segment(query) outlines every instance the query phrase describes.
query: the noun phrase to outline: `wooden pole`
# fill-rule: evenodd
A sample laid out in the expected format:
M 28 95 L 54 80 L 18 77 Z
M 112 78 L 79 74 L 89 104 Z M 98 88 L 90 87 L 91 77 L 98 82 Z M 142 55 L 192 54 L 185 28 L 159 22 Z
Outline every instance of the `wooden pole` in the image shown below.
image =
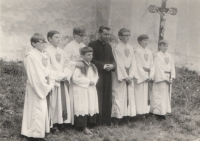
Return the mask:
M 160 22 L 159 35 L 159 41 L 164 39 L 162 35 L 161 37 L 161 35 L 163 29 L 161 25 L 162 21 L 163 23 L 163 18 L 161 14 L 160 16 Z M 161 7 L 162 8 L 166 8 L 166 1 L 168 0 L 162 0 Z

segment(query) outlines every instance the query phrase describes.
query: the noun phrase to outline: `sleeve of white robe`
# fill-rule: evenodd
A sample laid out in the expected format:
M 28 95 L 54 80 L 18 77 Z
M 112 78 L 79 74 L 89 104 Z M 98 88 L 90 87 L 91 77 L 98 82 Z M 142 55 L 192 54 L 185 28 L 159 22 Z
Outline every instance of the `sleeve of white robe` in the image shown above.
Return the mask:
M 50 54 L 47 52 L 44 53 L 46 54 L 48 58 L 48 62 L 49 66 L 48 64 L 46 68 L 48 68 L 44 70 L 46 76 L 49 76 L 50 79 L 53 79 L 59 81 L 63 79 L 65 77 L 67 77 L 67 79 L 69 74 L 70 76 L 71 78 L 71 72 L 70 70 L 70 75 L 69 73 L 65 73 L 56 71 L 54 71 L 53 63 L 52 65 Z M 69 79 L 70 81 L 70 78 Z
M 128 78 L 128 75 L 127 74 L 124 66 L 121 58 L 121 53 L 115 48 L 113 51 L 113 56 L 114 56 L 117 67 L 117 72 L 118 80 L 121 81 L 124 79 Z
M 138 78 L 137 82 L 138 84 L 143 82 L 147 80 L 148 79 L 148 75 L 146 73 L 143 69 L 142 63 L 140 59 L 140 56 L 138 52 L 135 52 L 135 57 L 137 65 Z
M 65 59 L 64 64 L 64 73 L 66 78 L 67 76 L 67 79 L 70 83 L 70 81 L 72 74 L 71 68 L 70 64 L 71 66 L 70 61 L 67 55 L 65 54 L 64 53 L 65 58 L 64 56 Z
M 170 55 L 171 59 L 171 78 L 173 78 L 174 80 L 175 76 L 175 69 L 174 62 L 171 56 Z
M 154 79 L 155 71 L 155 67 L 152 54 L 151 53 L 150 64 L 150 78 Z
M 98 73 L 97 71 L 96 74 L 94 78 L 93 77 L 92 82 L 96 83 L 95 84 L 95 86 L 99 78 Z
M 70 63 L 71 68 L 74 68 L 77 62 L 78 61 L 73 61 L 72 59 L 73 57 L 72 56 L 73 54 L 71 50 L 67 45 L 64 49 L 65 55 L 69 60 L 69 65 Z
M 154 58 L 155 70 L 156 71 L 155 76 L 155 82 L 159 82 L 163 81 L 168 80 L 168 79 L 165 73 L 164 74 L 164 70 L 161 69 L 162 64 L 159 57 L 158 56 L 157 54 Z
M 47 81 L 45 77 L 46 77 L 44 72 L 43 70 L 37 63 L 31 55 L 29 55 L 25 58 L 24 62 L 26 71 L 27 72 L 28 80 L 33 89 L 38 96 L 42 99 L 46 98 L 46 97 L 50 91 L 51 89 L 51 87 L 48 83 L 47 85 Z
M 79 68 L 75 68 L 75 70 L 72 77 L 72 81 L 77 85 L 81 87 L 85 87 L 85 88 L 89 87 L 90 81 L 89 79 L 82 74 L 80 69 Z

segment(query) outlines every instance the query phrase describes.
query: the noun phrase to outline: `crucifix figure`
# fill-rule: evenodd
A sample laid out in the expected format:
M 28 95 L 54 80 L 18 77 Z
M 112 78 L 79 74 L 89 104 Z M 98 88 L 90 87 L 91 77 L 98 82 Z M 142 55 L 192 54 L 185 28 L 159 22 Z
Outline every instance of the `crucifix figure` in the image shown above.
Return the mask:
M 159 37 L 159 41 L 164 39 L 165 24 L 166 20 L 165 15 L 167 14 L 176 15 L 177 13 L 177 8 L 171 7 L 173 8 L 166 8 L 166 1 L 168 0 L 162 0 L 162 2 L 161 7 L 157 7 L 154 5 L 150 5 L 148 9 L 150 10 L 148 11 L 152 13 L 156 13 L 156 12 L 160 14 L 160 22 Z

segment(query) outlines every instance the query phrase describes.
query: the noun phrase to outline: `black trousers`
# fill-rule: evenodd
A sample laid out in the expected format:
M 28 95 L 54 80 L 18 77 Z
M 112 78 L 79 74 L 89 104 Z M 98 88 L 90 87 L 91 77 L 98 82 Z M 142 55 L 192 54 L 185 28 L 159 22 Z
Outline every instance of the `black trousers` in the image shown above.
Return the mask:
M 81 130 L 82 130 L 87 126 L 89 125 L 90 127 L 90 124 L 96 124 L 96 120 L 97 116 L 96 114 L 92 116 L 87 115 L 83 116 L 79 115 L 81 116 L 76 116 L 75 114 L 74 119 L 74 123 L 75 127 Z

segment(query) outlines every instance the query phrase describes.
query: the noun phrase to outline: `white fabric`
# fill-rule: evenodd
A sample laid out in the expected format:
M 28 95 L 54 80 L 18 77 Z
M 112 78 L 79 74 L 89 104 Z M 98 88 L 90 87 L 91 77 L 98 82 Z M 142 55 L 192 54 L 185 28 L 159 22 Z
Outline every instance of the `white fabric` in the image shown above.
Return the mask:
M 49 123 L 47 105 L 46 97 L 51 89 L 52 89 L 53 85 L 51 85 L 47 84 L 46 76 L 49 76 L 49 74 L 54 74 L 49 70 L 47 70 L 43 63 L 42 64 L 43 59 L 47 59 L 47 56 L 43 53 L 36 49 L 32 49 L 26 56 L 24 60 L 24 63 L 28 78 L 26 86 L 25 100 L 24 105 L 23 117 L 21 134 L 27 136 L 27 137 L 42 138 L 45 136 L 45 132 L 49 133 Z
M 96 84 L 98 80 L 98 75 L 94 73 L 92 67 L 89 67 L 87 74 L 87 76 L 86 76 L 80 72 L 82 71 L 79 68 L 75 68 L 74 75 L 73 73 L 72 79 L 74 83 L 73 89 L 74 111 L 74 115 L 78 116 L 80 115 L 85 116 L 83 115 L 88 115 L 92 116 L 97 113 L 99 113 L 98 100 L 97 92 L 96 88 Z M 89 86 L 89 85 L 91 81 L 95 83 L 95 85 L 91 86 Z
M 72 40 L 69 44 L 68 43 L 64 49 L 64 51 L 66 55 L 69 59 L 70 61 L 69 60 L 71 67 L 72 71 L 74 71 L 76 63 L 78 62 L 76 61 L 82 61 L 82 59 L 80 54 L 80 50 L 83 46 L 84 47 L 86 46 L 82 43 L 78 43 L 76 40 Z
M 78 61 L 82 61 L 84 59 L 82 59 L 80 54 L 80 50 L 83 46 L 84 47 L 86 46 L 82 43 L 78 43 L 75 39 L 68 44 L 66 46 L 64 49 L 65 54 L 69 60 L 70 68 L 71 66 L 71 71 L 74 72 L 75 66 Z M 74 106 L 73 101 L 73 94 L 72 92 L 74 84 L 73 81 L 70 81 L 69 91 L 71 106 L 71 123 L 74 124 L 74 109 L 73 106 L 74 108 L 73 104 Z
M 134 84 L 133 77 L 137 77 L 137 70 L 136 66 L 135 57 L 133 49 L 130 45 L 126 45 L 122 43 L 119 43 L 115 49 L 113 49 L 113 53 L 116 63 L 116 70 L 112 78 L 113 78 L 112 89 L 112 112 L 111 117 L 121 118 L 124 116 L 135 116 L 136 114 L 135 98 L 134 93 Z M 131 85 L 127 85 L 125 79 L 129 77 L 133 78 L 132 79 L 132 83 Z M 130 68 L 129 73 L 128 75 L 125 68 Z M 127 107 L 127 96 L 129 100 L 129 104 Z M 126 57 L 125 51 L 129 51 L 129 52 Z
M 148 105 L 148 82 L 145 81 L 149 78 L 149 77 L 154 78 L 155 71 L 154 62 L 153 64 L 153 59 L 151 51 L 145 48 L 141 47 L 138 47 L 135 52 L 135 56 L 137 67 L 138 77 L 137 84 L 135 86 L 135 92 L 136 106 L 136 110 L 137 114 L 144 114 L 149 113 L 149 109 L 150 107 Z M 150 76 L 148 73 L 143 70 L 143 67 L 150 69 Z M 148 56 L 146 61 L 145 59 L 145 55 Z
M 50 102 L 51 110 L 50 110 L 52 114 L 51 120 L 51 126 L 56 123 L 60 124 L 65 123 L 71 123 L 71 115 L 70 100 L 68 92 L 68 89 L 65 84 L 66 103 L 67 109 L 67 113 L 68 115 L 67 120 L 63 121 L 62 112 L 63 111 L 62 108 L 61 92 L 60 83 L 61 79 L 57 79 L 56 82 L 58 83 L 57 86 L 55 86 L 51 96 L 50 98 Z M 51 65 L 53 69 L 62 73 L 64 73 L 68 80 L 69 82 L 72 74 L 72 73 L 70 69 L 69 62 L 68 58 L 65 56 L 64 51 L 60 48 L 58 47 L 56 48 L 51 45 L 46 48 L 46 50 L 47 54 L 50 59 Z M 60 56 L 60 60 L 59 62 L 56 58 L 56 54 Z
M 159 51 L 155 56 L 154 58 L 155 70 L 155 81 L 153 85 L 153 90 L 151 98 L 151 112 L 158 115 L 164 115 L 168 113 L 171 113 L 171 87 L 172 89 L 171 85 L 170 85 L 165 82 L 165 80 L 169 80 L 169 74 L 163 72 L 171 72 L 171 78 L 175 78 L 175 70 L 173 60 L 170 54 Z M 167 59 L 168 61 L 164 60 Z

